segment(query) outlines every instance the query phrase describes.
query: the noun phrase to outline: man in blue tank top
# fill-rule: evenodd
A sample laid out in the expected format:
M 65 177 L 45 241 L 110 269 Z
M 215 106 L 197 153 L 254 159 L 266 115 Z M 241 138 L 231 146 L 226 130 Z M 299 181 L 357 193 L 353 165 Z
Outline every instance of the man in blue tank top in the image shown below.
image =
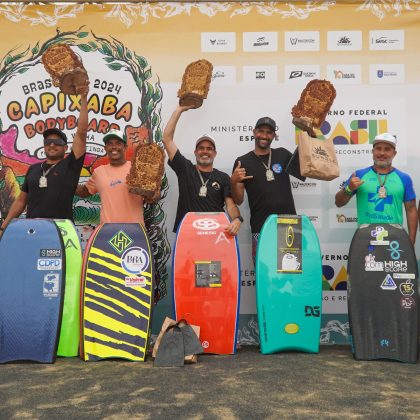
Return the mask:
M 349 202 L 353 195 L 356 195 L 358 224 L 382 223 L 403 224 L 402 204 L 404 203 L 410 240 L 414 245 L 417 231 L 418 219 L 416 205 L 416 197 L 413 187 L 413 182 L 409 175 L 393 167 L 392 162 L 396 154 L 397 139 L 392 134 L 382 133 L 375 137 L 372 150 L 374 165 L 363 169 L 357 170 L 348 178 L 343 187 L 335 196 L 335 203 L 338 207 L 342 207 Z

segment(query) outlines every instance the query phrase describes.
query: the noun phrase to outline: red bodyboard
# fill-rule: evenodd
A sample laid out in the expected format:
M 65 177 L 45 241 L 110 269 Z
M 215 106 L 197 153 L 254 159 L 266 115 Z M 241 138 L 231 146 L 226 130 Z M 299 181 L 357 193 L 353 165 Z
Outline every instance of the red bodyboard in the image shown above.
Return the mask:
M 230 222 L 225 213 L 195 213 L 191 212 L 186 214 L 178 229 L 174 252 L 172 280 L 175 314 L 177 320 L 185 319 L 191 324 L 200 326 L 200 340 L 206 353 L 221 354 L 233 354 L 236 350 L 236 344 L 240 297 L 240 274 L 239 253 L 236 238 L 223 231 Z

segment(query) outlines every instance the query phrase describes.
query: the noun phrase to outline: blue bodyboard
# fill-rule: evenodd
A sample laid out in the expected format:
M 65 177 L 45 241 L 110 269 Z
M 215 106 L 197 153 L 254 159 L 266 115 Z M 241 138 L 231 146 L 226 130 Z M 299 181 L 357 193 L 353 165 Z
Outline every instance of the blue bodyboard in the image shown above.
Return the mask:
M 45 219 L 15 219 L 9 225 L 5 231 L 0 242 L 0 265 L 1 269 L 0 292 L 0 363 L 21 360 L 27 360 L 45 363 L 52 363 L 55 359 L 61 319 L 64 284 L 65 263 L 63 242 L 58 229 L 53 221 Z
M 267 219 L 263 227 L 259 238 L 256 259 L 256 288 L 258 321 L 259 325 L 261 353 L 268 354 L 281 351 L 294 350 L 309 352 L 319 352 L 319 345 L 322 299 L 322 262 L 319 242 L 315 229 L 307 216 L 271 215 Z

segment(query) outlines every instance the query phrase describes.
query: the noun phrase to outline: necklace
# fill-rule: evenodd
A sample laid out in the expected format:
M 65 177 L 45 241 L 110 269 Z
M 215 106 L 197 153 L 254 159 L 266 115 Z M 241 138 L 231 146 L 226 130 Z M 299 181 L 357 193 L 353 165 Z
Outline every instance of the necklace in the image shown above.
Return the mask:
M 39 188 L 46 188 L 47 186 L 47 177 L 51 170 L 56 166 L 58 162 L 54 164 L 46 170 L 45 170 L 43 166 L 45 162 L 44 162 L 41 164 L 42 174 L 39 180 Z
M 271 165 L 272 152 L 270 147 L 269 153 L 268 164 L 266 165 L 262 159 L 257 155 L 256 155 L 264 167 L 266 171 L 266 177 L 267 181 L 271 181 L 275 180 L 273 171 L 270 169 Z
M 381 177 L 379 173 L 377 173 L 377 177 L 379 185 L 378 193 L 378 197 L 381 198 L 386 198 L 387 196 L 387 192 L 385 186 L 386 181 L 387 179 L 388 173 L 386 174 L 384 179 L 382 183 L 381 178 Z M 383 175 L 382 173 L 381 175 Z
M 201 184 L 201 186 L 199 192 L 199 196 L 202 197 L 206 197 L 207 195 L 207 183 L 209 182 L 211 174 L 213 171 L 210 172 L 210 175 L 208 179 L 204 182 L 204 180 L 201 173 L 197 167 L 196 168 L 196 169 L 200 178 Z

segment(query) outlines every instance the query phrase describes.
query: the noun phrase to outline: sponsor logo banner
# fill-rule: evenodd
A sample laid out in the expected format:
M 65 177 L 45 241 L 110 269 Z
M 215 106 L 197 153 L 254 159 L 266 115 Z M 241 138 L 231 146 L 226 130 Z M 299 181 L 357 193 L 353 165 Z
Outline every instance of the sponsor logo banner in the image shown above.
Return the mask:
M 284 43 L 286 51 L 319 51 L 320 47 L 320 36 L 318 31 L 296 31 L 290 32 L 286 31 L 284 35 Z
M 347 65 L 337 64 L 339 65 L 333 64 L 335 65 L 327 65 L 327 79 L 333 81 L 334 84 L 360 84 L 362 81 L 362 76 L 361 65 Z
M 371 64 L 369 67 L 370 84 L 399 84 L 404 83 L 405 79 L 405 64 Z
M 39 258 L 37 261 L 37 270 L 61 270 L 62 268 L 62 259 L 60 258 Z
M 308 179 L 304 182 L 291 177 L 290 185 L 291 183 L 292 191 L 294 196 L 305 195 L 313 195 L 311 194 L 317 195 L 321 194 L 321 181 L 313 179 Z
M 362 49 L 362 31 L 328 31 L 327 36 L 327 49 L 330 51 L 358 51 Z
M 243 32 L 243 50 L 246 52 L 274 52 L 278 50 L 278 32 Z
M 308 83 L 311 79 L 320 79 L 320 65 L 285 65 L 285 84 L 304 84 Z
M 217 85 L 235 85 L 236 83 L 237 76 L 236 75 L 236 67 L 234 66 L 214 66 L 213 70 L 212 79 L 212 84 Z
M 277 84 L 278 78 L 278 70 L 277 66 L 243 66 L 243 81 L 245 84 L 258 85 L 273 85 Z
M 201 35 L 201 52 L 236 52 L 236 32 L 202 32 Z
M 357 210 L 354 208 L 350 208 L 343 207 L 339 208 L 329 209 L 329 219 L 331 228 L 356 229 L 357 227 Z
M 369 43 L 370 50 L 404 50 L 405 32 L 404 30 L 371 30 L 369 33 L 370 42 Z

